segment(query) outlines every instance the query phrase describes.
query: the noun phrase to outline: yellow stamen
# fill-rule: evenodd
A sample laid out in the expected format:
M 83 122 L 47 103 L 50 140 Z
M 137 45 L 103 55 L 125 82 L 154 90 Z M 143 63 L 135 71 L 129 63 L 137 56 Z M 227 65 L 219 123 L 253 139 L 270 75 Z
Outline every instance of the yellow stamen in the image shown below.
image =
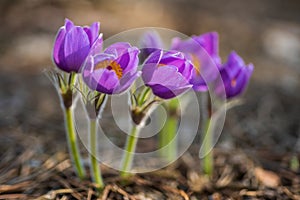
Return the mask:
M 158 64 L 157 68 L 158 67 L 166 66 L 166 64 L 160 64 L 162 63 Z
M 232 79 L 231 82 L 231 86 L 234 87 L 235 87 L 237 83 L 236 79 Z
M 201 66 L 201 62 L 200 61 L 197 57 L 196 55 L 192 54 L 191 57 L 192 57 L 191 60 L 193 64 L 196 71 L 196 74 L 199 75 L 200 75 Z
M 103 61 L 98 63 L 94 68 L 94 70 L 101 69 L 105 68 L 109 70 L 113 70 L 116 74 L 119 80 L 120 79 L 121 79 L 123 75 L 123 71 L 121 67 L 116 61 L 109 60 L 105 60 Z

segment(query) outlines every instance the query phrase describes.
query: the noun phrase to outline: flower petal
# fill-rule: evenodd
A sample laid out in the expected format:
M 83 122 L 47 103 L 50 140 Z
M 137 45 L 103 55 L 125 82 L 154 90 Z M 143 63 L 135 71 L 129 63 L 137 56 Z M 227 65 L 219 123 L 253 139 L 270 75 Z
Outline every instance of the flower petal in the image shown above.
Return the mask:
M 170 88 L 163 85 L 157 84 L 155 84 L 150 86 L 154 94 L 159 97 L 164 99 L 168 99 L 173 98 L 185 92 L 192 87 L 192 85 L 188 85 L 178 88 Z
M 114 90 L 114 93 L 119 94 L 127 90 L 140 75 L 141 73 L 140 71 L 136 72 L 137 71 L 133 72 L 130 72 L 126 74 L 120 79 L 120 83 L 118 87 Z
M 154 94 L 162 98 L 171 98 L 180 94 L 192 87 L 192 85 L 188 83 L 188 81 L 183 77 L 181 73 L 179 73 L 176 67 L 172 65 L 168 66 L 169 65 L 165 66 L 162 66 L 151 72 L 152 73 L 152 77 L 147 76 L 146 74 L 148 69 L 143 70 L 143 79 L 146 85 L 151 87 L 152 90 Z M 150 67 L 149 69 L 152 70 Z
M 93 44 L 90 50 L 90 51 L 89 55 L 94 55 L 98 54 L 102 52 L 103 44 L 103 34 L 101 33 Z
M 111 54 L 115 55 L 117 58 L 120 54 L 121 55 L 126 52 L 127 49 L 131 48 L 131 45 L 129 43 L 125 42 L 119 42 L 115 43 L 111 45 L 105 49 L 104 53 Z
M 138 56 L 139 52 L 139 50 L 135 47 L 131 47 L 117 59 L 117 61 L 120 65 L 123 70 L 123 72 L 124 74 L 130 71 L 136 71 L 138 66 L 139 60 Z
M 57 34 L 54 45 L 53 52 L 53 59 L 55 63 L 60 69 L 64 70 L 66 69 L 64 57 L 64 44 L 66 31 L 64 27 L 60 28 Z
M 220 84 L 224 84 L 226 94 L 226 98 L 232 98 L 239 95 L 244 91 L 247 86 L 254 67 L 252 64 L 245 66 L 243 60 L 235 53 L 233 53 L 229 56 L 228 61 L 220 71 L 221 76 L 223 81 L 222 82 L 218 82 L 218 84 L 216 88 L 216 94 L 219 96 L 224 97 L 224 94 L 221 94 L 220 85 Z
M 219 71 L 220 59 L 218 53 L 218 35 L 214 32 L 203 34 L 199 36 L 194 36 L 186 40 L 182 40 L 179 38 L 174 38 L 172 41 L 172 46 L 171 48 L 185 53 L 185 55 L 193 64 L 195 68 L 193 70 L 191 82 L 194 86 L 193 85 L 193 89 L 197 91 L 203 91 L 207 90 L 206 84 L 214 81 L 218 77 Z
M 74 27 L 74 23 L 70 20 L 66 18 L 65 21 L 65 27 L 67 32 L 68 32 Z
M 245 67 L 245 64 L 242 58 L 234 51 L 232 51 L 229 55 L 227 59 L 227 61 L 223 66 L 227 71 L 228 75 L 233 78 L 234 77 L 235 77 L 241 67 Z
M 145 64 L 151 64 L 151 66 L 156 66 L 160 61 L 162 57 L 164 52 L 162 51 L 164 50 L 159 50 L 155 51 L 145 60 Z
M 179 87 L 183 85 L 189 85 L 188 81 L 183 77 L 181 73 L 179 73 L 176 67 L 172 65 L 165 65 L 167 66 L 158 67 L 154 72 L 151 79 L 147 84 L 162 84 L 171 87 Z M 144 71 L 143 72 L 144 74 Z
M 193 36 L 192 38 L 197 42 L 206 50 L 209 55 L 213 57 L 214 60 L 218 62 L 216 63 L 220 63 L 219 52 L 219 44 L 218 33 L 216 32 L 209 32 L 204 34 L 203 34 L 199 36 Z
M 65 39 L 64 47 L 65 61 L 67 66 L 69 66 L 70 71 L 74 71 L 77 72 L 81 69 L 80 68 L 88 54 L 90 49 L 90 44 L 89 39 L 83 28 L 79 27 L 74 27 L 66 34 Z
M 92 46 L 94 42 L 95 42 L 98 37 L 99 34 L 100 24 L 99 22 L 95 22 L 89 27 L 84 27 L 84 30 L 87 34 L 88 35 L 91 46 Z
M 119 83 L 119 81 L 117 75 L 112 71 L 105 69 L 100 69 L 93 72 L 90 78 L 91 78 L 91 83 L 90 83 L 92 87 L 91 89 L 94 89 L 98 91 L 99 92 L 107 94 L 112 94 L 114 90 Z

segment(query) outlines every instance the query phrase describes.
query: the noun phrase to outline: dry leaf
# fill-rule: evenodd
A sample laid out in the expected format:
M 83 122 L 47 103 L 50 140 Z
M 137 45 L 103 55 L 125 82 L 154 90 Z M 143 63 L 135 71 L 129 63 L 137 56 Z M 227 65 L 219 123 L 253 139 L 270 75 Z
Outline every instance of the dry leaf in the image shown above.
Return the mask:
M 254 171 L 254 173 L 257 179 L 264 185 L 268 187 L 272 187 L 272 188 L 276 187 L 280 185 L 280 177 L 275 173 L 271 171 L 265 170 L 259 167 L 256 167 Z

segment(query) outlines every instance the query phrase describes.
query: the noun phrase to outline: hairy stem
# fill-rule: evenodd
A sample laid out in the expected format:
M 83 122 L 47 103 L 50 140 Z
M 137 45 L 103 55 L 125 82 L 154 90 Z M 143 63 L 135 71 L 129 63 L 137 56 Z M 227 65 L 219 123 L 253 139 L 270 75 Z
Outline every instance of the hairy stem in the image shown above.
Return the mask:
M 97 123 L 96 119 L 89 119 L 89 126 L 90 136 L 89 140 L 90 152 L 90 165 L 92 177 L 93 181 L 98 185 L 96 186 L 100 189 L 103 188 L 104 185 L 101 173 L 100 167 L 97 160 Z
M 134 153 L 136 148 L 137 140 L 138 142 L 138 137 L 140 129 L 139 125 L 134 124 L 131 131 L 130 135 L 127 138 L 124 155 L 123 154 L 123 159 L 121 165 L 121 175 L 122 177 L 126 177 L 129 176 L 129 172 L 132 166 Z
M 74 163 L 76 172 L 78 176 L 81 180 L 85 178 L 85 170 L 81 161 L 81 158 L 79 150 L 77 143 L 77 137 L 75 128 L 74 123 L 73 115 L 73 111 L 72 107 L 67 107 L 69 108 L 65 108 L 65 120 L 67 136 L 69 149 L 72 159 Z
M 206 155 L 203 159 L 203 165 L 202 163 L 203 172 L 208 175 L 211 176 L 212 176 L 213 172 L 213 167 L 214 169 L 213 162 L 213 151 L 212 146 L 211 148 L 213 136 L 211 132 L 211 119 L 208 119 L 206 125 L 205 132 L 203 140 L 204 144 L 204 151 Z
M 176 139 L 177 127 L 178 121 L 177 117 L 173 116 L 169 116 L 169 118 L 167 119 L 165 124 L 159 134 L 159 141 L 160 149 L 161 156 L 165 157 L 167 161 L 174 161 L 177 155 L 177 141 L 172 141 Z

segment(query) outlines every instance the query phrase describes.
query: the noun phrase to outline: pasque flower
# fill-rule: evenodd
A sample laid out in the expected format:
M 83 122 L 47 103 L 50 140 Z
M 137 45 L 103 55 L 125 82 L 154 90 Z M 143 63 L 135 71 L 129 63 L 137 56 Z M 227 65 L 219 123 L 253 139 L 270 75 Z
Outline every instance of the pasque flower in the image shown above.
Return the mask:
M 88 87 L 101 93 L 110 94 L 118 94 L 123 92 L 128 89 L 135 80 L 141 73 L 137 70 L 139 58 L 138 60 L 139 49 L 135 47 L 132 47 L 129 43 L 121 42 L 110 45 L 104 52 L 98 52 L 91 50 L 92 52 L 88 57 L 86 61 L 83 66 L 83 73 L 82 71 L 83 79 L 88 86 Z
M 218 34 L 215 32 L 210 32 L 197 36 L 192 36 L 191 38 L 184 40 L 179 39 L 181 38 L 174 38 L 172 42 L 171 49 L 176 50 L 183 52 L 188 59 L 190 59 L 194 66 L 193 73 L 190 83 L 193 85 L 193 89 L 197 91 L 207 91 L 207 84 L 213 81 L 217 78 L 218 74 L 218 67 L 221 63 L 220 58 L 218 54 Z
M 93 23 L 90 27 L 84 26 L 86 27 L 76 26 L 73 23 L 73 22 L 68 19 L 65 20 L 65 25 L 59 29 L 55 40 L 53 52 L 53 59 L 58 68 L 66 72 L 79 72 L 82 65 L 95 41 L 103 35 L 99 35 L 100 22 Z
M 251 64 L 245 65 L 244 61 L 243 60 L 237 53 L 233 51 L 229 55 L 226 63 L 223 64 L 220 69 L 220 73 L 223 81 L 219 81 L 216 85 L 216 93 L 220 96 L 225 97 L 225 95 L 227 99 L 232 98 L 241 94 L 245 89 L 248 84 L 254 68 L 253 64 Z M 221 87 L 225 87 L 225 94 L 222 94 L 222 90 Z
M 146 86 L 150 87 L 155 95 L 161 98 L 165 99 L 169 99 L 181 94 L 193 86 L 189 83 L 192 76 L 193 64 L 185 58 L 183 53 L 176 51 L 169 51 L 157 50 L 151 54 L 145 62 L 142 71 L 142 78 Z

